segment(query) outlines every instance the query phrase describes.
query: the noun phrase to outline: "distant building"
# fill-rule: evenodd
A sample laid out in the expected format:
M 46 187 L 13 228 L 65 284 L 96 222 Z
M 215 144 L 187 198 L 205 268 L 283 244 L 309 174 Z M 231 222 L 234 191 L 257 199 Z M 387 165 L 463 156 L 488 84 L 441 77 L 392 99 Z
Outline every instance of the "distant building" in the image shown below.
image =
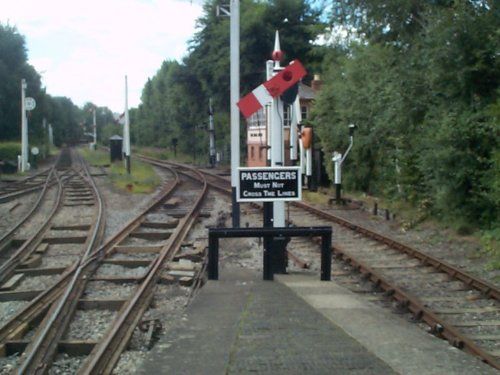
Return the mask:
M 247 167 L 259 167 L 267 165 L 267 153 L 268 149 L 267 128 L 267 109 L 270 108 L 266 106 L 247 119 Z M 300 103 L 302 119 L 302 123 L 306 122 L 309 116 L 310 111 L 317 92 L 320 90 L 321 86 L 319 75 L 315 75 L 310 87 L 300 82 L 298 93 Z M 291 165 L 289 151 L 289 145 L 291 117 L 290 106 L 285 106 L 284 111 L 285 165 Z

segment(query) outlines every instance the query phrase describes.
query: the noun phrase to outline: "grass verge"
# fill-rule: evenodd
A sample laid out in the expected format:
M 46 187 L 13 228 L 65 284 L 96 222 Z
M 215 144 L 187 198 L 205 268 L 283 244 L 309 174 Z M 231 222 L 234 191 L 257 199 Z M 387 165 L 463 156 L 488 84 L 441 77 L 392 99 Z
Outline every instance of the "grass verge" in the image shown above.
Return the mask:
M 100 167 L 105 169 L 113 185 L 120 190 L 138 193 L 152 193 L 159 185 L 162 181 L 151 165 L 136 160 L 132 160 L 131 165 L 131 171 L 130 176 L 127 172 L 125 164 L 122 160 L 111 163 L 109 157 L 109 153 L 101 150 L 92 151 L 87 149 L 80 149 L 80 152 L 89 164 L 95 167 Z

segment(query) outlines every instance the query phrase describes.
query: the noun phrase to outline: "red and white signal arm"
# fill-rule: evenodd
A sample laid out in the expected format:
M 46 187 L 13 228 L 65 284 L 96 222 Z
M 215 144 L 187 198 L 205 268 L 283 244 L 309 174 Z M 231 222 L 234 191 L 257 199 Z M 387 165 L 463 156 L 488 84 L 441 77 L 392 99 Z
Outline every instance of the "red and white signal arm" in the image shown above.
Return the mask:
M 260 85 L 250 93 L 239 100 L 237 104 L 242 114 L 247 118 L 277 97 L 281 95 L 291 87 L 302 79 L 307 73 L 304 67 L 299 60 L 293 60 L 286 68 L 267 81 Z

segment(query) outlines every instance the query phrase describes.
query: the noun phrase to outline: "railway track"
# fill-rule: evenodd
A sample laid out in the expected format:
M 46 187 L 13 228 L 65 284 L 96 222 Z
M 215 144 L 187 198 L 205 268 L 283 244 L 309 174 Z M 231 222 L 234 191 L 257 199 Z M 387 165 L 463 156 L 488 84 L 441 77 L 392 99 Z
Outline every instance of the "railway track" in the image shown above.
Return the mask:
M 161 167 L 167 165 L 184 175 L 182 188 L 161 203 L 152 204 L 151 209 L 160 211 L 128 225 L 129 229 L 114 237 L 88 258 L 73 274 L 80 273 L 86 281 L 73 288 L 65 287 L 64 291 L 74 304 L 62 308 L 58 316 L 52 311 L 46 316 L 53 316 L 54 324 L 41 324 L 52 327 L 38 345 L 19 339 L 17 343 L 26 349 L 18 368 L 19 373 L 45 373 L 55 359 L 55 368 L 62 353 L 80 356 L 78 373 L 110 373 L 130 341 L 138 340 L 147 341 L 149 347 L 156 332 L 161 329 L 160 319 L 144 320 L 143 316 L 154 299 L 154 289 L 172 283 L 196 284 L 203 272 L 203 242 L 186 247 L 189 228 L 195 222 L 196 213 L 190 220 L 190 208 L 178 205 L 182 202 L 191 201 L 193 180 L 202 181 L 220 193 L 226 194 L 230 191 L 229 180 L 204 170 L 202 175 L 187 166 L 144 158 Z M 452 345 L 478 356 L 493 367 L 498 368 L 500 338 L 498 312 L 498 288 L 474 277 L 437 258 L 344 219 L 324 208 L 319 209 L 303 203 L 295 203 L 289 207 L 289 217 L 293 224 L 302 226 L 319 225 L 332 225 L 334 229 L 333 256 L 342 261 L 343 266 L 334 268 L 333 278 L 352 286 L 353 291 L 373 295 L 378 299 L 394 298 L 400 308 L 410 312 L 416 321 L 424 322 L 433 334 L 448 340 Z M 292 239 L 293 252 L 289 255 L 300 268 L 310 268 L 314 273 L 319 270 L 319 257 L 307 239 Z M 107 340 L 71 336 L 71 328 L 79 325 L 78 317 L 86 314 L 97 320 L 99 312 L 106 316 L 105 328 L 97 330 Z M 127 241 L 138 241 L 137 232 L 166 232 L 165 224 L 174 226 L 172 218 L 179 220 L 176 228 L 184 221 L 190 221 L 179 236 L 172 234 L 160 246 L 147 243 L 158 234 L 142 234 L 144 243 L 137 246 Z M 255 225 L 260 222 L 257 206 L 244 204 L 242 208 L 245 218 Z M 133 269 L 148 269 L 142 275 L 130 276 L 124 272 Z M 352 283 L 353 272 L 346 272 L 347 265 L 360 276 Z M 124 292 L 119 292 L 118 282 L 123 284 Z M 153 276 L 148 276 L 154 269 L 159 272 Z M 174 234 L 178 229 L 168 228 Z M 68 272 L 67 284 L 72 276 Z M 140 327 L 146 332 L 138 333 Z M 116 294 L 125 296 L 116 299 Z M 170 214 L 163 216 L 166 209 Z M 16 342 L 11 339 L 10 346 Z
M 15 373 L 47 373 L 51 367 L 58 368 L 58 360 L 65 361 L 68 354 L 77 362 L 78 373 L 110 373 L 133 335 L 137 335 L 137 326 L 144 329 L 150 342 L 158 328 L 158 321 L 140 322 L 150 304 L 156 287 L 162 283 L 181 283 L 190 284 L 201 278 L 204 269 L 202 253 L 204 247 L 197 244 L 186 245 L 184 241 L 199 215 L 201 205 L 207 193 L 207 188 L 202 176 L 192 171 L 184 171 L 182 177 L 176 177 L 175 182 L 139 216 L 128 223 L 124 229 L 115 235 L 104 245 L 82 258 L 81 262 L 67 272 L 59 292 L 51 293 L 62 297 L 54 302 L 33 336 L 15 340 L 4 340 L 5 350 L 14 349 L 23 353 L 17 362 Z
M 23 345 L 23 341 L 18 339 L 32 334 L 32 328 L 46 314 L 49 307 L 61 294 L 68 275 L 78 262 L 92 252 L 100 242 L 104 226 L 102 201 L 85 164 L 78 154 L 69 149 L 64 149 L 51 173 L 57 182 L 54 186 L 50 187 L 46 184 L 43 202 L 35 207 L 28 217 L 21 220 L 3 236 L 1 252 L 2 261 L 0 265 L 0 299 L 3 314 L 0 329 L 0 349 L 6 356 L 11 350 L 18 351 Z
M 19 197 L 42 189 L 46 186 L 48 181 L 50 181 L 52 176 L 53 168 L 48 168 L 35 174 L 26 177 L 20 180 L 8 183 L 4 183 L 0 185 L 0 203 L 6 202 L 15 199 Z
M 303 202 L 293 202 L 290 206 L 288 215 L 292 224 L 301 226 L 320 225 L 332 225 L 334 232 L 333 256 L 350 266 L 352 270 L 358 272 L 361 279 L 371 281 L 372 289 L 368 292 L 382 291 L 385 297 L 390 297 L 397 302 L 398 307 L 412 313 L 415 321 L 425 323 L 433 334 L 446 340 L 456 347 L 477 356 L 494 368 L 500 369 L 500 288 L 463 271 L 443 260 L 336 215 L 324 209 L 319 209 Z M 318 257 L 311 257 L 309 246 L 305 246 L 302 239 L 292 239 L 291 248 L 295 240 L 297 252 L 289 253 L 289 257 L 300 267 L 319 270 Z M 230 194 L 229 180 L 204 170 L 212 187 Z M 351 273 L 347 274 L 343 271 L 337 271 L 334 275 L 337 279 L 343 276 L 352 277 Z M 364 294 L 368 290 L 357 288 Z

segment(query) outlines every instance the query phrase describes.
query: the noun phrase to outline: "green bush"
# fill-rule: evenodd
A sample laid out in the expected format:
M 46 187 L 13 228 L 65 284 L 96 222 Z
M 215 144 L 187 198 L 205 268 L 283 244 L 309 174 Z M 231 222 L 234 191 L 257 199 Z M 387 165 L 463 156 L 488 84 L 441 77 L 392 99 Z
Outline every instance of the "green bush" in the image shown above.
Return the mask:
M 0 160 L 7 161 L 7 160 L 13 162 L 17 164 L 17 156 L 20 155 L 21 151 L 21 146 L 19 143 L 13 142 L 6 142 L 4 143 L 0 143 Z

